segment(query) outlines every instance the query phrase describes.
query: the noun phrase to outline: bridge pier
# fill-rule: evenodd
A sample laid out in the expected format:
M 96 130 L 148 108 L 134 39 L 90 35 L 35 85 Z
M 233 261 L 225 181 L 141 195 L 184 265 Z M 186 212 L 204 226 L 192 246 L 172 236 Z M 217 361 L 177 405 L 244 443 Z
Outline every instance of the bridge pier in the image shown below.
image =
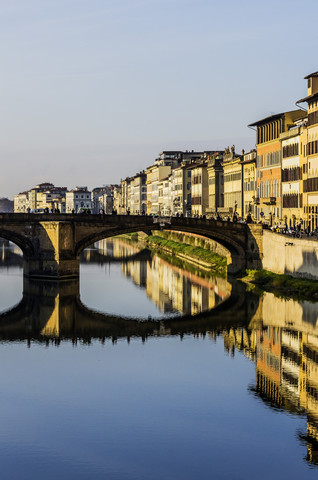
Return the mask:
M 24 255 L 24 275 L 28 277 L 55 280 L 59 280 L 79 277 L 79 258 L 76 257 L 75 252 L 74 228 L 71 222 L 61 221 L 54 221 L 50 222 L 40 222 L 31 228 L 29 234 L 31 242 L 33 246 L 32 253 L 28 255 Z

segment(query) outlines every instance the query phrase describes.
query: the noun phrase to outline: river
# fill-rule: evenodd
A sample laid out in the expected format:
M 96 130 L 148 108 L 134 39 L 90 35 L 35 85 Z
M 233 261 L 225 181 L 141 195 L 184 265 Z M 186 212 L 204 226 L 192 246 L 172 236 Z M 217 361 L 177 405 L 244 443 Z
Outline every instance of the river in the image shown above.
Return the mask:
M 318 305 L 307 301 L 299 302 L 265 293 L 261 297 L 236 282 L 214 276 L 165 257 L 155 256 L 121 240 L 107 240 L 85 251 L 82 257 L 80 282 L 48 283 L 23 280 L 21 255 L 14 246 L 2 246 L 0 252 L 0 380 L 1 384 L 0 411 L 1 424 L 0 457 L 3 478 L 26 479 L 112 479 L 116 480 L 165 479 L 244 479 L 255 476 L 259 479 L 317 478 L 318 460 Z

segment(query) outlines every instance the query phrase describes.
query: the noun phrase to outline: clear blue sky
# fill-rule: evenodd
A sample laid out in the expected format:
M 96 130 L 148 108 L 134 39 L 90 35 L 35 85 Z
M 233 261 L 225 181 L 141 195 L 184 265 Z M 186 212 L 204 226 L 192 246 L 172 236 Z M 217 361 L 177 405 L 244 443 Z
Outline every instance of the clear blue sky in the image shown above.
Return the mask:
M 45 180 L 61 186 L 87 185 L 91 188 L 100 185 L 119 182 L 121 178 L 135 173 L 151 164 L 159 152 L 166 149 L 216 149 L 235 144 L 238 151 L 243 147 L 247 150 L 255 146 L 255 134 L 246 125 L 272 113 L 295 109 L 295 101 L 307 94 L 304 76 L 318 69 L 318 30 L 315 22 L 318 15 L 318 1 L 270 0 L 266 2 L 222 0 L 0 0 L 1 103 L 0 148 L 1 158 L 0 195 L 10 197 Z

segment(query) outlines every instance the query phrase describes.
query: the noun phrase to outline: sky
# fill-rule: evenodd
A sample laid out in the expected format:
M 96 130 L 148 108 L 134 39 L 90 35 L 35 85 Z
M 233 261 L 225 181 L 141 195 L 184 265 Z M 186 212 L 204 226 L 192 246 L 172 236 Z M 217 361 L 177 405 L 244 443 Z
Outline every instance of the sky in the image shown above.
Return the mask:
M 121 178 L 133 175 L 151 165 L 162 150 L 217 150 L 234 144 L 238 153 L 243 148 L 247 151 L 255 146 L 255 132 L 246 125 L 272 114 L 295 109 L 295 101 L 307 95 L 307 86 L 304 76 L 318 70 L 318 30 L 315 25 L 318 12 L 318 0 L 307 0 L 304 4 L 291 0 L 268 0 L 264 2 L 244 0 L 73 0 L 0 0 L 0 100 L 1 104 L 0 127 L 0 197 L 10 197 L 45 181 L 70 188 L 86 184 L 89 188 L 120 182 Z

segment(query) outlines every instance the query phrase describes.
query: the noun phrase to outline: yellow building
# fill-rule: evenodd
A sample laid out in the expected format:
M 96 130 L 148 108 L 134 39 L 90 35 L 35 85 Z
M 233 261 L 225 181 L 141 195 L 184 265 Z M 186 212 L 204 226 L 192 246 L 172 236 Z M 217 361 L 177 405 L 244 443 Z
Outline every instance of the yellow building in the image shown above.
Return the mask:
M 231 215 L 235 212 L 238 216 L 242 216 L 242 160 L 241 156 L 235 153 L 235 147 L 233 146 L 230 148 L 225 149 L 222 162 L 224 182 L 224 207 L 219 209 L 220 212 L 227 215 Z

